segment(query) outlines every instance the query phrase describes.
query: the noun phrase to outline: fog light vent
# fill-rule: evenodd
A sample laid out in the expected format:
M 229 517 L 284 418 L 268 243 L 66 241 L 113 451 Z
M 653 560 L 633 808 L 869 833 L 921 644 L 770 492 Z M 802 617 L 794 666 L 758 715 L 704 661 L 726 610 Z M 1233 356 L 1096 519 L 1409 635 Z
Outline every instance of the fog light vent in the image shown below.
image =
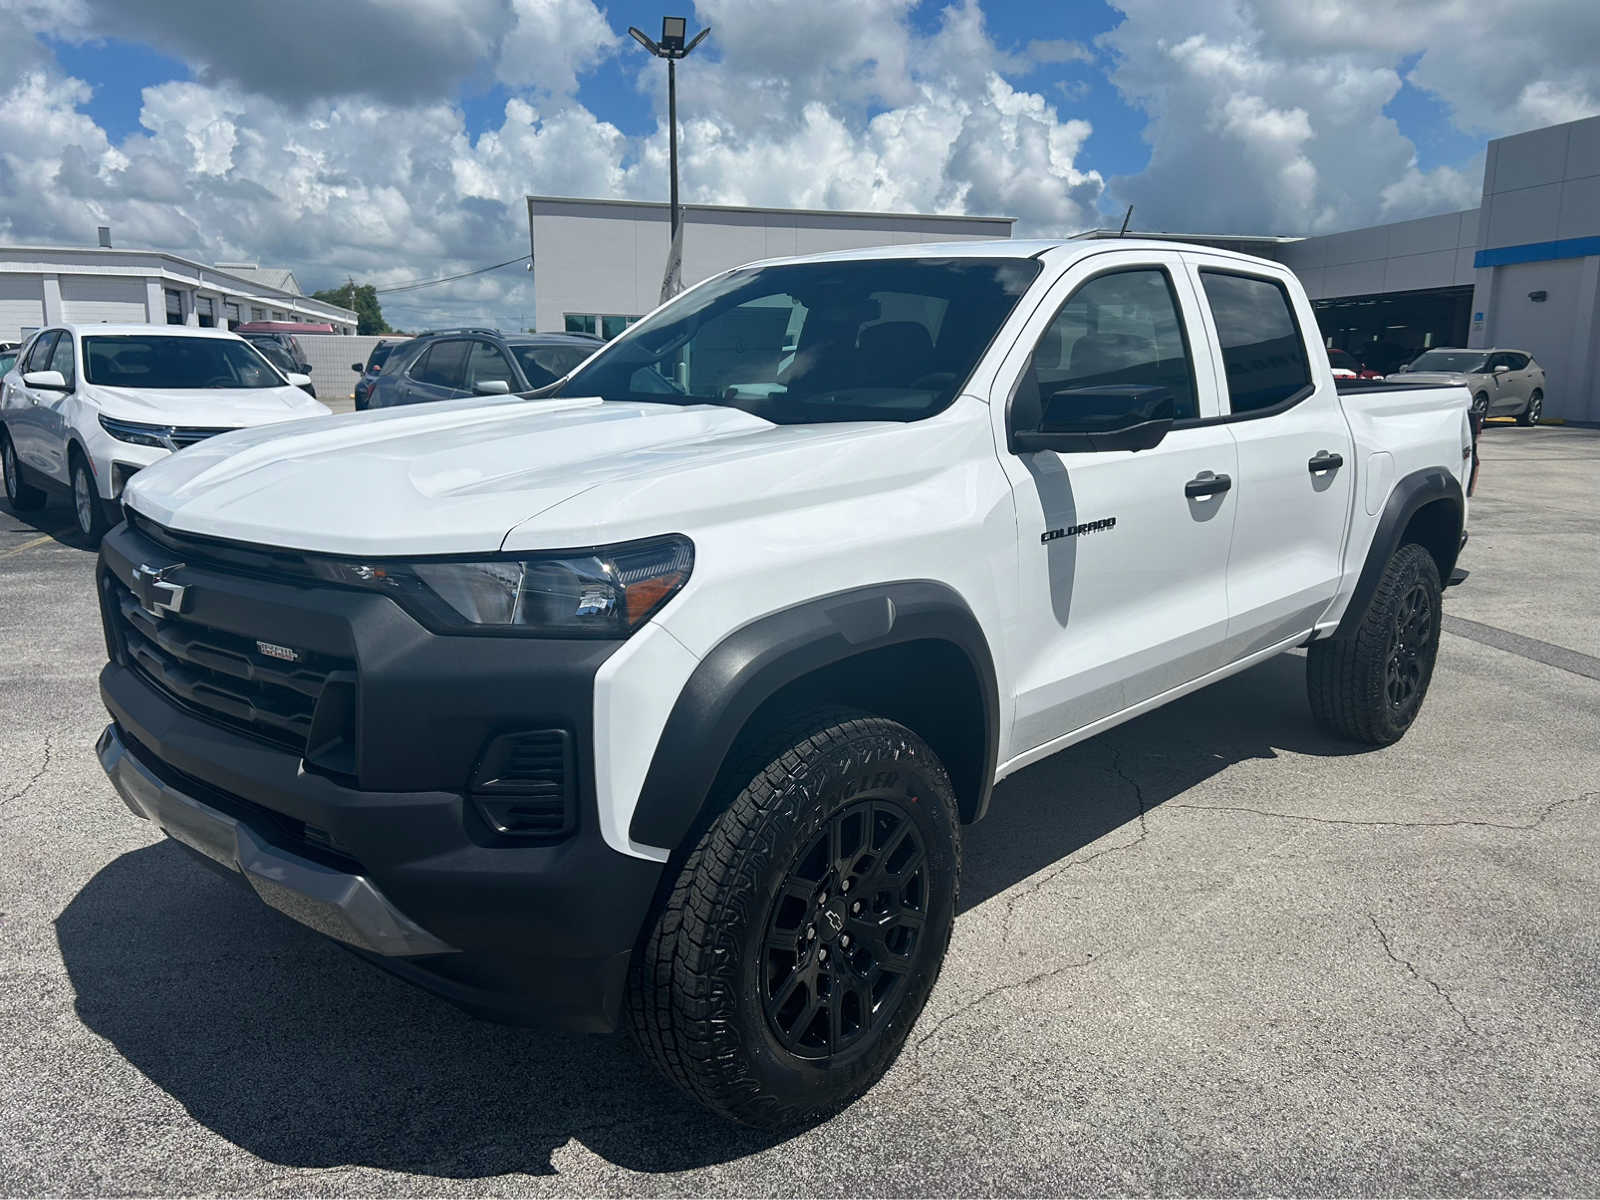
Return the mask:
M 471 782 L 472 797 L 488 823 L 500 834 L 525 837 L 557 837 L 571 832 L 576 826 L 573 742 L 566 730 L 543 730 L 498 736 L 487 746 Z

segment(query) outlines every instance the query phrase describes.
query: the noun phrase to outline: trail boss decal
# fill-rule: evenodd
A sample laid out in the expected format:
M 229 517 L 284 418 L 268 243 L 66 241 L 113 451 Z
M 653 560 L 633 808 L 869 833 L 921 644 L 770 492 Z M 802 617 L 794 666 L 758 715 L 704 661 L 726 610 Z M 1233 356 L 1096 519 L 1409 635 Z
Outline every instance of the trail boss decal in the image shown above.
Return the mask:
M 1041 534 L 1041 544 L 1064 538 L 1112 529 L 1116 524 L 1116 517 L 1111 517 L 1096 521 L 1079 524 L 1047 531 Z

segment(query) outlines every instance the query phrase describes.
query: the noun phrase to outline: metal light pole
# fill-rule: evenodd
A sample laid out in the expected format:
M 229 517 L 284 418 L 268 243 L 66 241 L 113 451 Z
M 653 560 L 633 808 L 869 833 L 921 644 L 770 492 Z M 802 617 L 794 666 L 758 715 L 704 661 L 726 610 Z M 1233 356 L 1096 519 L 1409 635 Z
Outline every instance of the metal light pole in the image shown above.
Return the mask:
M 675 65 L 677 60 L 684 58 L 711 32 L 708 26 L 686 42 L 686 17 L 663 17 L 660 43 L 653 40 L 636 27 L 629 27 L 629 34 L 653 55 L 666 60 L 668 65 L 669 97 L 670 239 L 667 266 L 664 275 L 661 296 L 663 302 L 681 290 L 682 233 L 678 175 Z

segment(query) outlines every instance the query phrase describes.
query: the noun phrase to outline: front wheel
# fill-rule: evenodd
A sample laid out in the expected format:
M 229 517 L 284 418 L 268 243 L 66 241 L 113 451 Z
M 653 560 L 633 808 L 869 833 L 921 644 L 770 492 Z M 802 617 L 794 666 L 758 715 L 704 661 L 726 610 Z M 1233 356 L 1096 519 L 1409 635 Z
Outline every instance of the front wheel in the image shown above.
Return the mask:
M 1481 417 L 1487 417 L 1489 413 L 1489 399 L 1487 393 L 1479 393 L 1472 398 L 1470 411 Z
M 674 1083 L 715 1112 L 745 1124 L 773 1129 L 819 1119 L 854 1101 L 880 1078 L 898 1055 L 936 980 L 953 925 L 960 861 L 957 804 L 947 772 L 927 744 L 912 731 L 890 720 L 834 710 L 811 713 L 760 744 L 735 776 L 744 786 L 690 853 L 636 960 L 630 981 L 629 1011 L 631 1030 L 648 1057 Z
M 109 526 L 93 475 L 85 458 L 81 454 L 73 453 L 70 471 L 75 515 L 78 532 L 92 544 L 98 544 Z
M 1311 643 L 1308 653 L 1308 693 L 1314 717 L 1325 729 L 1338 736 L 1380 747 L 1399 740 L 1415 720 L 1427 691 L 1436 660 L 1442 618 L 1440 578 L 1436 561 L 1423 547 L 1409 542 L 1392 555 L 1355 634 Z
M 1534 426 L 1538 424 L 1542 415 L 1542 391 L 1536 389 L 1531 393 L 1529 401 L 1525 409 L 1518 417 L 1519 424 L 1525 426 Z

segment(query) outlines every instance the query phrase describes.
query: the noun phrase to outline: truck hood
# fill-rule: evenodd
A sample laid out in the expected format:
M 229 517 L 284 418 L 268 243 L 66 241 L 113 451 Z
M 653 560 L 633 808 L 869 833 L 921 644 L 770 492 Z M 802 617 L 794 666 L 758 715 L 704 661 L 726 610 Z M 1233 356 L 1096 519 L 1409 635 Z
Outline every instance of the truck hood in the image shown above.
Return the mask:
M 138 472 L 123 495 L 125 504 L 162 525 L 201 535 L 340 555 L 373 556 L 495 552 L 512 530 L 544 512 L 604 483 L 639 480 L 727 459 L 777 461 L 803 450 L 814 477 L 820 462 L 816 443 L 861 438 L 863 431 L 905 429 L 896 424 L 781 426 L 729 407 L 609 402 L 591 398 L 535 400 L 493 397 L 387 409 L 219 435 Z M 645 513 L 661 533 L 673 527 L 675 512 Z
M 111 387 L 89 383 L 85 392 L 106 416 L 130 421 L 209 428 L 239 428 L 327 414 L 330 410 L 298 388 L 289 386 L 245 389 L 154 389 Z

